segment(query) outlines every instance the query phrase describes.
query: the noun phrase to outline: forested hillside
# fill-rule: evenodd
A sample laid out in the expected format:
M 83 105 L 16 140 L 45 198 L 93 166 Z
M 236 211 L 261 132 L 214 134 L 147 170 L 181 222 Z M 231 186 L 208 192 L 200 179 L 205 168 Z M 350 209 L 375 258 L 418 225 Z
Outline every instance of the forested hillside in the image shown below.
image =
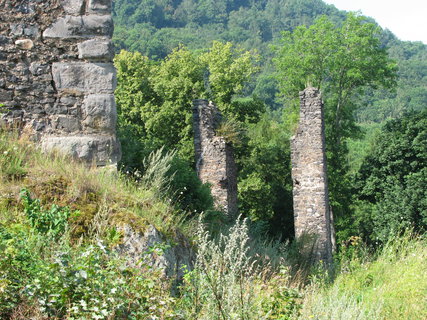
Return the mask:
M 300 25 L 311 25 L 319 15 L 327 15 L 333 22 L 342 23 L 346 13 L 320 0 L 218 0 L 148 0 L 144 1 L 130 0 L 115 0 L 114 5 L 115 35 L 114 40 L 117 50 L 124 49 L 131 51 L 137 51 L 153 59 L 162 59 L 181 43 L 191 50 L 206 50 L 214 40 L 227 41 L 240 45 L 247 50 L 255 50 L 262 55 L 262 71 L 248 90 L 254 92 L 272 108 L 280 107 L 283 103 L 275 100 L 276 86 L 269 77 L 273 69 L 269 61 L 272 55 L 269 45 L 280 39 L 282 31 L 290 31 Z M 424 108 L 427 97 L 427 46 L 419 42 L 405 42 L 398 40 L 390 31 L 384 30 L 381 37 L 382 45 L 389 47 L 390 56 L 399 63 L 399 84 L 395 92 L 373 92 L 361 98 L 362 107 L 357 113 L 357 118 L 360 122 L 379 121 L 399 116 L 407 109 L 419 110 Z

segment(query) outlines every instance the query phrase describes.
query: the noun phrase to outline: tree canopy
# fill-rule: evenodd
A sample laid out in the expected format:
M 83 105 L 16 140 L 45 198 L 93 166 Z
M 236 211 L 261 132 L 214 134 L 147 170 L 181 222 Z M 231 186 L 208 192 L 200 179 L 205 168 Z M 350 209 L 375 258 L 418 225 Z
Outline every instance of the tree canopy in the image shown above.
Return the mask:
M 357 176 L 356 187 L 358 197 L 363 203 L 359 206 L 364 209 L 358 211 L 355 219 L 361 233 L 370 241 L 386 241 L 390 234 L 395 234 L 409 227 L 419 232 L 427 230 L 427 110 L 421 112 L 413 112 L 399 119 L 389 121 L 384 127 L 371 146 L 370 152 L 363 162 Z

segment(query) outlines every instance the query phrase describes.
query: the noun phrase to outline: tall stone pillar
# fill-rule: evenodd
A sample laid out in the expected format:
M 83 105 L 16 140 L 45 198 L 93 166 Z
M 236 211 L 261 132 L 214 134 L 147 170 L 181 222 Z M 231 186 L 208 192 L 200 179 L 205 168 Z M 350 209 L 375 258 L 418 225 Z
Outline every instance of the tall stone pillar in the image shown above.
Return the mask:
M 323 104 L 319 90 L 315 88 L 308 88 L 300 93 L 300 117 L 299 126 L 296 134 L 291 140 L 291 154 L 292 168 L 295 233 L 297 239 L 301 239 L 302 235 L 307 235 L 308 241 L 315 241 L 306 245 L 313 245 L 314 257 L 317 261 L 321 260 L 329 264 L 332 262 L 332 244 L 331 217 L 329 207 L 327 176 L 326 166 L 325 147 L 324 119 L 323 114 Z
M 237 172 L 233 155 L 232 147 L 223 137 L 215 135 L 215 130 L 219 123 L 221 116 L 218 110 L 214 104 L 202 99 L 193 101 L 193 121 L 196 169 L 199 177 L 203 183 L 209 183 L 210 185 L 216 208 L 224 212 L 231 218 L 235 217 L 238 209 L 237 204 Z
M 24 133 L 40 143 L 44 149 L 58 149 L 84 161 L 100 166 L 115 165 L 120 158 L 120 148 L 116 136 L 116 121 L 117 117 L 114 93 L 116 82 L 115 70 L 112 61 L 114 54 L 111 38 L 113 31 L 113 22 L 111 16 L 111 0 L 47 0 L 41 1 L 17 0 L 15 1 L 0 1 L 0 88 L 0 102 L 3 106 L 0 116 L 0 122 L 8 126 L 17 126 Z

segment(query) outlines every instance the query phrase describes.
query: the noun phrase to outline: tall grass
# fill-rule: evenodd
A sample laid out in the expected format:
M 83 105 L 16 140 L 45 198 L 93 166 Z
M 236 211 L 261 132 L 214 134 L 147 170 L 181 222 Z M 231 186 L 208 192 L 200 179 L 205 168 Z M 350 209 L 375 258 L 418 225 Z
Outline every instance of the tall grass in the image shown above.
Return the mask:
M 181 222 L 182 218 L 172 204 L 164 200 L 162 195 L 167 188 L 170 179 L 166 177 L 173 154 L 162 155 L 161 150 L 151 155 L 146 161 L 146 173 L 142 175 L 139 183 L 121 173 L 112 173 L 111 170 L 98 168 L 75 161 L 68 156 L 54 151 L 46 155 L 29 141 L 18 137 L 16 134 L 2 131 L 0 135 L 0 211 L 7 208 L 20 206 L 19 195 L 21 189 L 25 188 L 44 205 L 54 203 L 80 211 L 79 217 L 71 217 L 81 227 L 78 232 L 87 232 L 92 220 L 99 211 L 108 207 L 108 219 L 117 223 L 131 223 L 138 224 L 141 228 L 148 223 L 152 224 L 165 233 L 174 232 Z
M 161 156 L 161 152 L 152 154 L 145 164 L 147 169 L 139 184 L 122 175 L 86 166 L 58 153 L 44 154 L 29 142 L 7 133 L 0 133 L 0 317 L 7 319 L 50 319 L 155 319 L 218 320 L 266 320 L 315 319 L 376 320 L 427 319 L 427 238 L 408 234 L 390 240 L 381 250 L 374 252 L 361 248 L 339 255 L 335 274 L 331 279 L 323 270 L 307 265 L 298 254 L 300 246 L 296 243 L 287 246 L 274 242 L 265 242 L 262 237 L 250 236 L 247 221 L 240 220 L 228 228 L 222 226 L 219 231 L 213 232 L 202 222 L 195 226 L 194 243 L 198 253 L 194 270 L 188 270 L 177 296 L 171 298 L 167 282 L 163 282 L 155 271 L 146 266 L 141 269 L 129 268 L 113 250 L 117 236 L 110 227 L 124 223 L 142 229 L 149 223 L 166 232 L 174 232 L 180 227 L 181 221 L 174 208 L 162 195 L 169 181 L 165 176 L 173 155 Z M 28 189 L 25 202 L 19 195 L 22 188 Z
M 360 257 L 354 255 L 341 263 L 342 268 L 333 283 L 323 285 L 315 283 L 306 289 L 302 312 L 300 319 L 358 319 L 374 320 L 378 319 L 397 320 L 416 320 L 427 319 L 427 242 L 425 237 L 411 235 L 408 231 L 404 236 L 392 238 L 377 254 Z

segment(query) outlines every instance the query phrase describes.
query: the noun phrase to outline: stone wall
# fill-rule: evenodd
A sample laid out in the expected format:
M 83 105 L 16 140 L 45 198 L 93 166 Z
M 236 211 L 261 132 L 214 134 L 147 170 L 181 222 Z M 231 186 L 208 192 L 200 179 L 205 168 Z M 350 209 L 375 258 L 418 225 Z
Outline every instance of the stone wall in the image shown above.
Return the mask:
M 71 154 L 77 158 L 103 166 L 117 163 L 120 157 L 120 150 L 115 131 L 117 117 L 114 96 L 116 81 L 114 66 L 111 62 L 114 54 L 111 38 L 113 30 L 113 22 L 111 16 L 111 0 L 0 0 L 0 89 L 1 121 L 3 125 L 19 128 L 25 134 L 40 142 L 44 149 L 56 148 Z
M 221 120 L 221 116 L 218 110 L 214 104 L 205 100 L 195 100 L 193 108 L 193 120 L 196 166 L 197 172 L 202 182 L 210 184 L 216 207 L 220 210 L 228 214 L 230 218 L 235 217 L 238 211 L 237 204 L 237 173 L 233 155 L 232 147 L 223 137 L 215 135 L 215 130 Z
M 332 262 L 332 245 L 331 214 L 329 208 L 328 190 L 326 170 L 325 142 L 323 108 L 323 104 L 319 90 L 314 88 L 308 88 L 300 93 L 300 117 L 299 126 L 296 134 L 291 140 L 291 151 L 292 169 L 294 210 L 295 232 L 297 238 L 301 238 L 304 235 L 310 235 L 315 238 L 314 251 L 316 260 L 322 260 L 328 263 Z

